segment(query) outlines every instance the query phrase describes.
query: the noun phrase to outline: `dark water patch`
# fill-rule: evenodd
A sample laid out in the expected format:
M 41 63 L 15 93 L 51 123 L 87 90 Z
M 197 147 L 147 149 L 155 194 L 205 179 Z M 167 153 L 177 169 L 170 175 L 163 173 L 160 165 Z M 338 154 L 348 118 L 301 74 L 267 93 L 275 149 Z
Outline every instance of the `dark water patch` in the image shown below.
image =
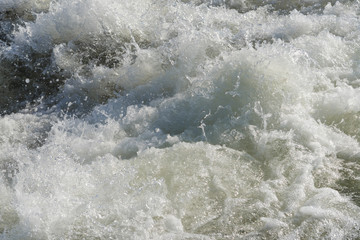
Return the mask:
M 338 154 L 338 157 L 344 161 L 341 169 L 340 170 L 341 175 L 341 179 L 337 181 L 337 190 L 346 195 L 349 196 L 356 205 L 360 206 L 360 178 L 359 180 L 360 172 L 360 154 L 349 156 L 346 154 Z
M 7 114 L 18 111 L 32 105 L 36 105 L 39 99 L 48 98 L 56 94 L 66 78 L 66 73 L 51 63 L 51 54 L 43 54 L 34 53 L 19 57 L 8 58 L 2 54 L 0 61 L 0 80 L 2 84 L 0 92 L 1 92 L 0 99 L 0 114 Z

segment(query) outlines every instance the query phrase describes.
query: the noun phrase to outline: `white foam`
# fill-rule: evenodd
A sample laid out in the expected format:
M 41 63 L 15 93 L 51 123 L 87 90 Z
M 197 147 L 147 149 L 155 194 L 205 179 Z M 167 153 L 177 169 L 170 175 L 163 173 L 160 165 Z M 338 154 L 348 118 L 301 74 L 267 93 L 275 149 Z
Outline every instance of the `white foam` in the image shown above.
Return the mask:
M 272 239 L 344 239 L 358 236 L 359 201 L 347 195 L 358 194 L 359 122 L 359 35 L 358 2 L 327 4 L 323 1 L 272 1 L 270 6 L 258 1 L 133 1 L 128 3 L 96 0 L 71 1 L 63 0 L 47 3 L 46 12 L 33 1 L 28 9 L 38 12 L 36 20 L 26 22 L 14 32 L 14 39 L 1 49 L 4 59 L 28 64 L 29 69 L 39 67 L 34 59 L 40 56 L 48 62 L 44 71 L 58 67 L 61 84 L 50 95 L 26 105 L 18 113 L 6 114 L 0 118 L 0 190 L 0 236 L 5 239 L 112 238 L 137 239 L 221 239 L 258 237 Z M 42 81 L 32 76 L 21 76 L 21 81 L 29 87 Z M 5 2 L 9 8 L 21 2 Z M 17 81 L 15 77 L 5 81 Z

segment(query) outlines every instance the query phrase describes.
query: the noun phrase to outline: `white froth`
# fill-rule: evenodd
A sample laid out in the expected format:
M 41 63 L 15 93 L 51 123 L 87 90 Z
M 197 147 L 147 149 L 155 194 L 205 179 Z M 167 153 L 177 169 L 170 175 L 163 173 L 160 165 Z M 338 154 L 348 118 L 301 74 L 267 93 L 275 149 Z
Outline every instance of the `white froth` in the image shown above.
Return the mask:
M 14 28 L 8 39 L 1 35 L 0 63 L 17 62 L 20 76 L 12 76 L 6 68 L 0 68 L 0 83 L 10 87 L 1 91 L 10 103 L 19 103 L 22 110 L 10 114 L 1 109 L 0 128 L 0 239 L 260 239 L 346 239 L 359 237 L 359 189 L 360 120 L 359 63 L 360 37 L 359 2 L 344 1 L 333 4 L 322 1 L 268 1 L 246 0 L 216 1 L 169 1 L 137 0 L 130 2 L 103 0 L 12 1 L 0 0 L 0 6 L 14 14 Z M 31 91 L 39 97 L 23 104 L 15 93 L 26 95 Z M 52 81 L 60 83 L 52 89 L 42 92 L 41 86 L 51 87 Z M 48 77 L 47 72 L 55 69 L 57 80 Z M 23 17 L 24 10 L 32 14 L 34 18 Z

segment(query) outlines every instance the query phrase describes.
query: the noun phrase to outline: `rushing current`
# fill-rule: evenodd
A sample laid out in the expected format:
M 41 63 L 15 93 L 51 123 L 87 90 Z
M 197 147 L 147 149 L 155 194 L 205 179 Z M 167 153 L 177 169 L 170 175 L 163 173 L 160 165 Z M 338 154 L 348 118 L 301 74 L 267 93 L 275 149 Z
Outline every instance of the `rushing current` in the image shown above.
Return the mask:
M 0 0 L 0 240 L 93 239 L 176 240 L 277 239 L 359 239 L 360 235 L 360 1 L 296 0 Z

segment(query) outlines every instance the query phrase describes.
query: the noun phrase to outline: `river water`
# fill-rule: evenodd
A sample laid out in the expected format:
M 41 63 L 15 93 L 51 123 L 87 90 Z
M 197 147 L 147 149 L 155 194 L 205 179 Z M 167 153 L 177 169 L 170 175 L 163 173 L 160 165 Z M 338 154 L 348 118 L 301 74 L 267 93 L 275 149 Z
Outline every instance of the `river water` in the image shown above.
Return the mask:
M 360 237 L 360 6 L 359 1 L 290 0 L 51 0 L 0 0 L 0 239 L 215 239 L 356 239 Z

